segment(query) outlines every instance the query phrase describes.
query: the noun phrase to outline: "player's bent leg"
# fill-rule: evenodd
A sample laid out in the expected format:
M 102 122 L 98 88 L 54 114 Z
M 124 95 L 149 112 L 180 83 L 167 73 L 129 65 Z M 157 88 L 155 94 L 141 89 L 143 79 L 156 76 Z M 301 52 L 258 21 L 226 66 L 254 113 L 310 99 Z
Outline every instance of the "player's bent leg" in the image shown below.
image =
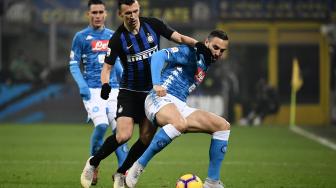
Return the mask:
M 127 143 L 124 143 L 124 144 L 118 147 L 115 152 L 118 162 L 118 168 L 122 165 L 125 160 L 127 156 L 129 151 Z M 111 132 L 116 133 L 116 128 Z
M 124 143 L 128 141 L 131 137 L 132 136 L 134 127 L 134 123 L 133 118 L 122 116 L 124 117 L 118 117 L 117 121 L 116 138 L 119 144 L 120 143 Z
M 223 186 L 220 182 L 220 169 L 226 153 L 227 149 L 230 132 L 230 124 L 223 118 L 212 113 L 200 110 L 196 110 L 187 117 L 188 127 L 188 131 L 193 132 L 193 131 L 198 132 L 203 132 L 212 134 L 212 137 L 209 152 L 209 157 L 208 176 L 207 180 L 208 180 L 205 184 L 205 186 L 217 188 Z
M 145 167 L 149 161 L 155 154 L 159 152 L 171 142 L 172 140 L 181 135 L 181 129 L 184 130 L 187 125 L 185 120 L 179 112 L 174 104 L 170 103 L 162 107 L 156 114 L 156 121 L 159 126 L 165 125 L 155 134 L 155 135 L 151 143 L 148 148 L 145 152 L 139 159 L 140 164 L 144 166 Z
M 86 162 L 85 166 L 83 170 L 80 178 L 81 184 L 83 188 L 89 188 L 91 185 L 93 177 L 94 171 L 96 169 L 93 165 L 89 164 L 91 163 L 89 162 L 92 157 L 90 157 Z
M 126 172 L 132 165 L 143 153 L 147 148 L 156 130 L 156 127 L 152 126 L 149 121 L 145 118 L 144 117 L 144 121 L 141 122 L 139 126 L 140 126 L 140 137 L 133 145 L 130 149 L 126 158 L 123 164 L 118 168 L 117 172 L 120 173 L 125 174 Z M 147 140 L 145 144 L 142 138 L 143 138 L 144 134 L 146 134 L 145 138 L 150 140 Z M 145 127 L 148 127 L 144 130 L 147 130 L 147 132 L 143 131 Z M 146 123 L 147 121 L 147 125 Z
M 155 114 L 157 124 L 162 127 L 163 126 L 169 124 L 173 125 L 179 132 L 185 132 L 187 129 L 187 121 L 179 111 L 175 104 L 171 103 L 169 103 L 160 108 L 160 110 Z
M 187 132 L 200 132 L 207 133 L 211 134 L 217 131 L 230 130 L 230 124 L 223 118 L 211 112 L 209 112 L 201 110 L 196 110 L 186 117 L 188 128 L 187 127 Z
M 181 131 L 180 133 L 173 125 L 169 124 L 164 126 L 157 133 L 154 137 L 151 143 L 144 153 L 143 154 L 133 165 L 129 170 L 126 177 L 126 183 L 128 187 L 135 187 L 135 186 L 138 181 L 139 177 L 143 170 L 147 165 L 150 160 L 159 152 L 172 142 L 172 140 L 181 135 Z

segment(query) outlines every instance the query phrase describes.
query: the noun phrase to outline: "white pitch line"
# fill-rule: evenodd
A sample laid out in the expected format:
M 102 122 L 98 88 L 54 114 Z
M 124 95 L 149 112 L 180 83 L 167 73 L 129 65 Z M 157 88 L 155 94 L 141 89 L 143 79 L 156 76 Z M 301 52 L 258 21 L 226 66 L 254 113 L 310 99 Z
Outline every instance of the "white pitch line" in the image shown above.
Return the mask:
M 321 144 L 334 150 L 336 150 L 336 144 L 323 137 L 317 135 L 309 132 L 303 129 L 298 127 L 299 126 L 291 126 L 290 129 L 291 130 L 296 133 L 310 139 L 315 141 Z

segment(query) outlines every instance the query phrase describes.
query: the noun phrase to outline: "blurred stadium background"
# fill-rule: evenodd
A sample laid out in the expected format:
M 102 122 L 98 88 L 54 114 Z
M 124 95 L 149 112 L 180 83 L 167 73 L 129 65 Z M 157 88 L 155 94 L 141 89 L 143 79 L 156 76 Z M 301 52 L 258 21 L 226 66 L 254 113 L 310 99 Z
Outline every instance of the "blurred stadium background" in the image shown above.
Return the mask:
M 232 122 L 236 122 L 249 111 L 250 105 L 256 95 L 255 88 L 256 83 L 262 78 L 277 89 L 281 106 L 277 113 L 264 119 L 266 123 L 281 124 L 289 124 L 290 83 L 293 58 L 298 58 L 304 83 L 302 87 L 297 94 L 297 124 L 312 125 L 329 125 L 336 122 L 335 79 L 335 56 L 334 49 L 336 41 L 335 23 L 336 19 L 335 0 L 286 0 L 280 1 L 272 0 L 268 1 L 260 0 L 212 0 L 208 1 L 194 0 L 183 1 L 173 0 L 141 0 L 142 16 L 160 17 L 171 26 L 182 33 L 190 35 L 200 40 L 211 30 L 215 28 L 221 28 L 227 31 L 231 40 L 229 53 L 224 63 L 219 63 L 211 71 L 204 85 L 193 96 L 191 103 L 204 109 L 208 109 L 224 116 Z M 23 123 L 46 122 L 82 122 L 85 118 L 84 109 L 78 96 L 78 92 L 68 70 L 69 51 L 73 35 L 82 28 L 87 26 L 86 12 L 87 0 L 2 0 L 0 16 L 0 69 L 1 73 L 0 112 L 0 122 L 18 122 Z M 106 1 L 109 13 L 107 26 L 115 30 L 120 23 L 117 15 L 116 1 Z M 168 41 L 164 40 L 161 47 L 167 47 L 173 45 Z
M 194 106 L 217 113 L 232 122 L 235 133 L 231 140 L 230 149 L 224 164 L 227 187 L 335 187 L 335 151 L 307 140 L 294 134 L 287 129 L 290 119 L 292 63 L 294 58 L 298 58 L 303 84 L 297 93 L 296 124 L 314 135 L 304 134 L 309 137 L 321 136 L 318 140 L 325 143 L 335 149 L 336 135 L 336 51 L 336 0 L 143 0 L 139 0 L 142 7 L 142 15 L 161 18 L 176 30 L 200 40 L 204 38 L 211 29 L 220 28 L 226 30 L 230 39 L 230 46 L 225 60 L 214 65 L 203 84 L 188 101 Z M 71 42 L 75 33 L 82 28 L 87 26 L 86 12 L 87 0 L 0 0 L 0 166 L 0 187 L 73 187 L 78 184 L 79 174 L 83 164 L 77 160 L 85 161 L 91 128 L 80 126 L 86 121 L 86 114 L 75 83 L 69 74 L 68 65 Z M 173 187 L 175 179 L 188 169 L 204 178 L 207 158 L 208 143 L 204 141 L 205 137 L 188 136 L 179 141 L 164 154 L 160 155 L 140 185 L 144 187 Z M 265 79 L 269 85 L 276 89 L 280 106 L 277 112 L 266 117 L 261 126 L 251 129 L 237 126 L 240 119 L 248 114 L 257 95 L 256 85 L 261 79 Z M 107 27 L 115 29 L 121 24 L 117 14 L 116 0 L 107 0 L 108 14 Z M 105 175 L 101 185 L 110 186 L 108 167 L 102 167 L 102 171 Z M 152 176 L 164 173 L 159 170 L 164 168 L 167 178 L 153 180 Z M 175 45 L 167 40 L 162 40 L 162 48 Z M 165 165 L 180 165 L 180 169 L 168 170 Z M 32 126 L 13 126 L 18 124 Z

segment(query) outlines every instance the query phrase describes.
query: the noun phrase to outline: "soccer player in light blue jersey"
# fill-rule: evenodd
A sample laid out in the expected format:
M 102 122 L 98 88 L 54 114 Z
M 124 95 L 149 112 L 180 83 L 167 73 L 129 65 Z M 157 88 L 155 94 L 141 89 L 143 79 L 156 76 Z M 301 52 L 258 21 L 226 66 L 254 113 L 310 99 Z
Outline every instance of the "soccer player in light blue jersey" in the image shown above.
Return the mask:
M 108 100 L 104 100 L 100 98 L 101 86 L 100 76 L 105 57 L 108 52 L 108 40 L 113 36 L 113 31 L 104 27 L 106 16 L 105 4 L 100 0 L 90 0 L 88 3 L 88 10 L 89 26 L 81 31 L 77 32 L 73 39 L 70 57 L 70 61 L 69 65 L 71 73 L 78 86 L 80 94 L 83 100 L 84 105 L 88 113 L 88 119 L 92 121 L 95 127 L 91 136 L 90 155 L 93 156 L 101 146 L 104 140 L 104 135 L 110 123 L 111 124 L 113 132 L 116 126 L 116 122 L 115 120 L 117 105 L 117 98 L 119 90 L 119 81 L 122 75 L 123 70 L 119 60 L 111 73 L 110 80 L 110 84 L 113 89 L 110 94 Z M 119 147 L 116 153 L 118 160 L 118 164 L 121 165 L 126 158 L 128 150 L 126 144 Z M 98 169 L 95 169 L 92 183 L 94 186 L 97 182 L 97 177 Z M 80 63 L 83 63 L 83 75 L 80 69 Z
M 204 188 L 223 188 L 224 186 L 220 179 L 220 168 L 226 152 L 230 133 L 230 124 L 223 118 L 213 113 L 208 112 L 190 107 L 186 103 L 187 98 L 192 91 L 202 82 L 210 65 L 223 56 L 224 52 L 228 47 L 228 37 L 226 33 L 220 30 L 215 30 L 210 33 L 204 44 L 200 42 L 196 44 L 196 48 L 183 45 L 159 51 L 152 56 L 151 65 L 153 88 L 145 100 L 145 108 L 146 116 L 155 124 L 162 127 L 155 135 L 150 145 L 143 154 L 133 165 L 130 169 L 126 177 L 126 183 L 128 187 L 133 188 L 136 184 L 141 173 L 153 156 L 159 152 L 175 139 L 183 133 L 194 132 L 201 132 L 211 134 L 212 136 L 209 152 L 209 157 L 208 176 L 205 180 L 204 184 Z

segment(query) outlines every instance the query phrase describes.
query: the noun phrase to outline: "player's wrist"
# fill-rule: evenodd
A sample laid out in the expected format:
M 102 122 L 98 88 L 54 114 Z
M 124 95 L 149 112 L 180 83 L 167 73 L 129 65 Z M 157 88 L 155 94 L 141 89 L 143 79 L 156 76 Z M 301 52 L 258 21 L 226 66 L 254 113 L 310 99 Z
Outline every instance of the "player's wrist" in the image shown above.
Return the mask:
M 104 83 L 103 82 L 102 87 L 106 87 L 110 86 L 109 83 Z

